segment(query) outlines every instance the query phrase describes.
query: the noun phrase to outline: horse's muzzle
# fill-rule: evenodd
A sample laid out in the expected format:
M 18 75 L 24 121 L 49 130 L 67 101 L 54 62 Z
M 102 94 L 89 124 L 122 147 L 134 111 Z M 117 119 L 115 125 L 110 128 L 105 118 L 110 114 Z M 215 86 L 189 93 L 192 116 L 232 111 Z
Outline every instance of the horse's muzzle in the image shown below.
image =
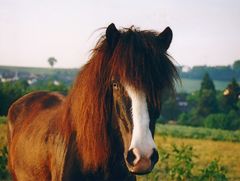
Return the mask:
M 146 174 L 152 171 L 152 170 L 154 166 L 157 162 L 159 157 L 156 149 L 153 149 L 152 154 L 149 156 L 148 157 L 140 154 L 139 150 L 136 148 L 132 148 L 134 149 L 129 150 L 126 159 L 128 168 L 131 173 L 141 175 Z

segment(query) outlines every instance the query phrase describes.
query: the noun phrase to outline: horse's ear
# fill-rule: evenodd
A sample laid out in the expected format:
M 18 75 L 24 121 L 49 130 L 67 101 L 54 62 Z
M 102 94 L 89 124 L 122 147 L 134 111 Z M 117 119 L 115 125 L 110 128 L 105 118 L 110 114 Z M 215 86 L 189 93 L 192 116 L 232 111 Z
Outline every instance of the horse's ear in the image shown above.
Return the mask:
M 173 35 L 172 31 L 170 27 L 166 27 L 168 28 L 164 28 L 166 29 L 159 34 L 159 35 L 161 47 L 165 52 L 169 47 L 171 43 Z
M 113 23 L 112 23 L 107 27 L 106 34 L 106 38 L 109 45 L 112 49 L 114 49 L 118 41 L 120 34 L 120 32 L 118 31 Z

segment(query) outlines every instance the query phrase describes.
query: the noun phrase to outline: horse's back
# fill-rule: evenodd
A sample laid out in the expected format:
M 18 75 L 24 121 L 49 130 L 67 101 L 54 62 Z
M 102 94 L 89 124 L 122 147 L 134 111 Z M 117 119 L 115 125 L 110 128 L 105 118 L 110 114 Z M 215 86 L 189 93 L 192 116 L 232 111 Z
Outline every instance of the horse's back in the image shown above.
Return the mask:
M 58 93 L 54 92 L 41 91 L 37 91 L 28 94 L 20 98 L 11 105 L 8 112 L 8 123 L 10 134 L 12 134 L 14 127 L 18 124 L 23 124 L 23 120 L 24 122 L 28 121 L 32 121 L 36 115 L 47 109 L 50 110 L 50 109 L 58 107 L 62 102 L 64 100 L 64 96 Z
M 47 165 L 48 141 L 49 137 L 48 133 L 50 128 L 55 126 L 61 118 L 61 106 L 64 100 L 64 96 L 58 93 L 52 93 L 44 91 L 39 91 L 30 93 L 22 97 L 12 104 L 9 109 L 8 116 L 8 129 L 9 163 L 9 168 L 13 176 L 13 179 L 20 180 L 33 180 L 36 178 L 30 178 L 34 175 L 38 176 L 40 180 L 49 180 L 50 175 L 49 170 L 46 165 Z M 30 172 L 37 172 L 33 173 Z

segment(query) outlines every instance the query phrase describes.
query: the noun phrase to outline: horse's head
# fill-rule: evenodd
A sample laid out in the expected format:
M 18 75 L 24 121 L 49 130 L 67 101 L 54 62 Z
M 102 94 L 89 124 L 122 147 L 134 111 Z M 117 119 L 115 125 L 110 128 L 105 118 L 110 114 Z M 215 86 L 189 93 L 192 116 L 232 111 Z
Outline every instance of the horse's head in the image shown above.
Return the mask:
M 152 32 L 143 32 L 130 29 L 129 30 L 120 32 L 115 27 L 113 23 L 107 28 L 106 35 L 107 41 L 112 52 L 112 56 L 110 60 L 112 94 L 113 96 L 113 108 L 115 113 L 113 115 L 121 135 L 124 148 L 124 158 L 129 171 L 135 174 L 142 174 L 149 173 L 157 162 L 158 160 L 158 154 L 156 145 L 153 138 L 156 118 L 158 118 L 160 111 L 160 98 L 165 87 L 171 88 L 176 71 L 173 65 L 165 54 L 171 42 L 172 36 L 172 32 L 170 28 L 166 28 L 160 35 Z
M 131 85 L 123 84 L 118 80 L 114 80 L 112 84 L 114 104 L 114 108 L 116 113 L 117 119 L 117 123 L 119 127 L 124 145 L 124 155 L 127 167 L 132 173 L 139 174 L 144 174 L 150 172 L 158 160 L 158 154 L 156 146 L 153 139 L 154 130 L 156 115 L 150 115 L 149 107 L 147 101 L 145 93 L 141 90 L 137 90 L 133 87 Z

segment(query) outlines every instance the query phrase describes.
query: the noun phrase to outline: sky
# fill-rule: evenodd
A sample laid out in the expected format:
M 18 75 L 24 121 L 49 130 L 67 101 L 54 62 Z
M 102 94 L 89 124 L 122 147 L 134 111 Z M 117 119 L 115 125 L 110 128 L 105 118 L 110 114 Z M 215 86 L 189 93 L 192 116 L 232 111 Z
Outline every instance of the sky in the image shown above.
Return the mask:
M 173 30 L 173 40 L 168 52 L 175 60 L 178 65 L 185 65 L 189 66 L 200 65 L 206 65 L 210 66 L 219 65 L 231 65 L 235 60 L 240 59 L 240 0 L 204 0 L 200 1 L 186 0 L 123 0 L 119 1 L 109 0 L 89 0 L 85 1 L 73 0 L 0 0 L 0 65 L 39 67 L 49 67 L 47 60 L 50 57 L 55 57 L 58 61 L 55 67 L 64 68 L 77 68 L 82 66 L 89 59 L 90 51 L 94 47 L 97 40 L 104 33 L 103 27 L 107 27 L 110 23 L 114 23 L 117 28 L 128 27 L 133 25 L 143 30 L 149 29 L 161 32 L 168 26 Z

